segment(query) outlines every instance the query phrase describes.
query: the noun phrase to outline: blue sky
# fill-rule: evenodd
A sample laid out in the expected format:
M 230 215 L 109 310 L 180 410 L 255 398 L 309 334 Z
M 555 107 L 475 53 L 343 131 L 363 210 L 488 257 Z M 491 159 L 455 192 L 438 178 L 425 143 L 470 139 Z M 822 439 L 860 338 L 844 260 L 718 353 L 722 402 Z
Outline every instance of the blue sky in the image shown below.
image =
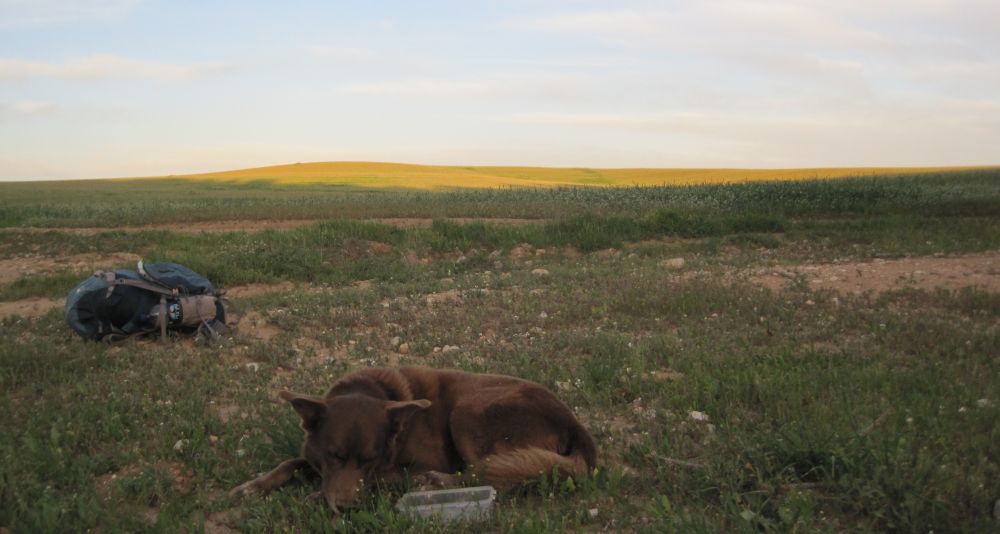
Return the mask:
M 0 180 L 162 175 L 307 161 L 362 160 L 422 163 L 637 167 L 764 167 L 1000 164 L 1000 2 L 993 0 L 813 0 L 595 1 L 577 0 L 304 2 L 107 0 L 0 0 Z

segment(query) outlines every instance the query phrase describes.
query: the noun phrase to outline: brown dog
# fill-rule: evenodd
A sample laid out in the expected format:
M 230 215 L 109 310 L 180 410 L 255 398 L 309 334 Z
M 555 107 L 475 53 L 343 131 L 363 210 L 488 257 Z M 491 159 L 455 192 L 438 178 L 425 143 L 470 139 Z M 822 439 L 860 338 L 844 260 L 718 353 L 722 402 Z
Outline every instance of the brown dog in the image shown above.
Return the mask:
M 301 457 L 285 461 L 271 471 L 232 490 L 231 494 L 264 494 L 287 482 L 297 469 L 310 466 L 322 476 L 321 495 L 332 508 L 354 506 L 364 482 L 400 480 L 404 472 L 423 476 L 440 485 L 477 480 L 504 490 L 554 470 L 562 477 L 583 476 L 595 467 L 596 453 L 592 437 L 562 402 L 541 385 L 513 377 L 414 367 L 397 369 L 366 369 L 341 377 L 322 398 L 281 391 L 280 397 L 290 402 L 301 418 L 306 435 Z

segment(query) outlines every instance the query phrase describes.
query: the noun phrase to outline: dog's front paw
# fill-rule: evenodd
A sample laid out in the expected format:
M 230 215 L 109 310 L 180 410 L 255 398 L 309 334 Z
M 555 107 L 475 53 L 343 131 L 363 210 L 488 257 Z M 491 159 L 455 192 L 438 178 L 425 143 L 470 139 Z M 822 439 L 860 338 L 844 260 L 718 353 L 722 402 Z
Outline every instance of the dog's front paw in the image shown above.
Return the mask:
M 236 487 L 229 491 L 229 496 L 232 497 L 255 496 L 264 494 L 266 491 L 259 482 L 260 478 L 255 478 Z
M 461 481 L 458 475 L 443 473 L 431 470 L 418 475 L 414 478 L 414 482 L 421 488 L 427 489 L 434 488 L 442 488 L 455 485 Z

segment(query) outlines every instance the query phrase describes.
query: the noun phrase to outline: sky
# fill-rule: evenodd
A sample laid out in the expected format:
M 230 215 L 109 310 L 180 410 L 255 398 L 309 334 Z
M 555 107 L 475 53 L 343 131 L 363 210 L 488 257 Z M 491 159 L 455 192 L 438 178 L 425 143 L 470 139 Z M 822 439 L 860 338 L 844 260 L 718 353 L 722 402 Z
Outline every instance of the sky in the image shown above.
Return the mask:
M 376 161 L 460 165 L 530 165 L 584 167 L 788 167 L 1000 165 L 1000 0 L 752 0 L 648 1 L 524 0 L 320 1 L 0 0 L 0 181 L 166 175 L 311 161 Z

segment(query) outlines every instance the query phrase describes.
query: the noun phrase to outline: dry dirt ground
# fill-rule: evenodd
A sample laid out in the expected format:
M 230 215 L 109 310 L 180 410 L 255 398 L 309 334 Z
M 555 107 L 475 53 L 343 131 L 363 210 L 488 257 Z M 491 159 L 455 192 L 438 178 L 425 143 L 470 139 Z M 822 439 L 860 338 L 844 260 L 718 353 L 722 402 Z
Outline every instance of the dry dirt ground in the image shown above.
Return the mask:
M 1000 250 L 983 253 L 949 256 L 914 257 L 888 260 L 852 261 L 755 268 L 746 271 L 730 273 L 778 291 L 797 283 L 806 283 L 812 289 L 826 289 L 848 294 L 880 293 L 887 290 L 908 288 L 921 289 L 955 289 L 974 286 L 990 292 L 1000 292 Z M 0 260 L 0 283 L 8 283 L 23 275 L 35 275 L 70 269 L 80 271 L 99 268 L 111 264 L 132 262 L 139 258 L 129 254 L 113 254 L 109 256 L 87 254 L 61 257 L 28 257 Z M 63 299 L 35 297 L 16 301 L 0 302 L 0 318 L 16 315 L 34 318 L 63 305 Z M 227 296 L 236 299 L 274 291 L 288 291 L 294 285 L 287 282 L 276 284 L 256 284 L 227 288 Z M 240 326 L 254 328 L 257 322 L 249 314 L 241 320 Z M 511 254 L 515 257 L 517 248 Z M 259 332 L 266 337 L 267 332 Z
M 973 286 L 992 292 L 1000 291 L 1000 250 L 985 253 L 951 256 L 914 257 L 890 260 L 878 259 L 866 262 L 847 261 L 835 263 L 798 265 L 783 267 L 754 269 L 750 274 L 750 280 L 779 291 L 800 279 L 804 279 L 811 289 L 826 289 L 844 293 L 862 294 L 870 291 L 878 293 L 888 290 L 905 288 L 926 289 L 956 289 Z

